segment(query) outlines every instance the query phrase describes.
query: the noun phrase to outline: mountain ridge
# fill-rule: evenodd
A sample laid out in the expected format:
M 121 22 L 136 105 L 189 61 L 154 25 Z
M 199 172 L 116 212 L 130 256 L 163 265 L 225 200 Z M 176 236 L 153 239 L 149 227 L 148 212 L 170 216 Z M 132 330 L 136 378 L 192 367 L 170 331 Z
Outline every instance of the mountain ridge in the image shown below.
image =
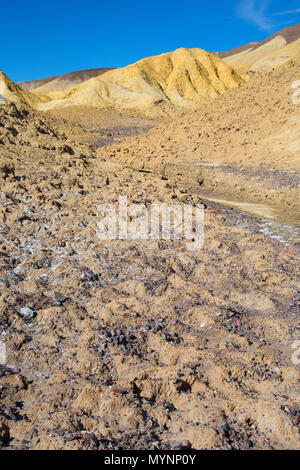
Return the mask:
M 142 111 L 148 115 L 172 115 L 187 109 L 193 109 L 200 103 L 207 103 L 227 90 L 247 81 L 247 76 L 236 71 L 221 59 L 212 53 L 197 48 L 191 49 L 180 48 L 175 51 L 143 59 L 126 67 L 107 72 L 99 77 L 95 77 L 74 87 L 58 99 L 41 106 L 45 110 L 63 106 L 78 105 L 87 105 L 105 107 L 115 106 L 122 109 L 136 109 Z
M 283 63 L 294 58 L 300 57 L 300 23 L 282 29 L 260 42 L 251 42 L 247 44 L 230 49 L 226 51 L 216 52 L 217 55 L 230 65 L 242 72 L 252 71 L 259 72 L 264 71 L 268 71 L 275 67 L 279 66 Z
M 45 95 L 49 96 L 50 98 L 54 98 L 58 96 L 62 93 L 77 85 L 94 77 L 99 76 L 109 71 L 113 70 L 113 68 L 96 68 L 92 69 L 88 69 L 70 72 L 65 74 L 36 80 L 27 82 L 28 81 L 18 82 L 17 85 L 26 90 Z

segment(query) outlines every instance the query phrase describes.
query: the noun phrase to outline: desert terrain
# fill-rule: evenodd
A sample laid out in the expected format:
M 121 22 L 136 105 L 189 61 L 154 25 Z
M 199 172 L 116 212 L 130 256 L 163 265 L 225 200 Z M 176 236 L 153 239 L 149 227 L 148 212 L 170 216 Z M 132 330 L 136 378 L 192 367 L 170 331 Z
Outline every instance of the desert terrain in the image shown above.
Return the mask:
M 214 54 L 198 49 L 181 49 L 119 69 L 68 76 L 15 84 L 4 73 L 0 75 L 0 228 L 0 338 L 6 345 L 6 362 L 0 365 L 0 445 L 1 449 L 92 450 L 142 449 L 277 450 L 300 449 L 299 364 L 299 289 L 300 231 L 299 198 L 300 104 L 295 103 L 292 84 L 300 78 L 300 57 L 295 46 L 288 59 L 267 70 L 253 70 L 253 62 L 242 68 L 226 60 L 235 54 Z M 119 196 L 127 196 L 130 204 L 141 204 L 147 209 L 153 204 L 205 205 L 205 241 L 202 250 L 188 251 L 184 240 L 100 240 L 97 228 L 99 204 L 111 204 L 117 208 Z M 283 49 L 300 40 L 294 33 L 282 42 Z M 234 52 L 242 55 L 246 48 Z
M 215 53 L 220 57 L 225 60 L 225 62 L 241 71 L 260 72 L 266 72 L 287 62 L 292 58 L 299 56 L 300 48 L 300 43 L 299 39 L 300 33 L 300 24 L 287 27 L 282 29 L 261 42 L 253 42 L 228 51 Z

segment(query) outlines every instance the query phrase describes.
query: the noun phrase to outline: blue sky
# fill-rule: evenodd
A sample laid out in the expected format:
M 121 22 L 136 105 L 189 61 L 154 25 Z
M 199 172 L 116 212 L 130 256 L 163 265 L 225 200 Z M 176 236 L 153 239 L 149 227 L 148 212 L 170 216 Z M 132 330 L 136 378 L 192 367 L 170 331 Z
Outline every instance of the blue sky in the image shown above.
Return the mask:
M 145 57 L 173 50 L 180 47 L 199 47 L 211 51 L 228 49 L 251 41 L 262 40 L 281 28 L 300 22 L 300 0 L 221 0 L 206 1 L 196 0 L 152 0 L 148 2 L 140 1 L 60 0 L 43 1 L 31 0 L 16 0 L 12 2 L 0 2 L 2 48 L 0 56 L 0 68 L 14 81 L 35 79 L 65 73 L 76 70 L 100 67 L 121 67 Z

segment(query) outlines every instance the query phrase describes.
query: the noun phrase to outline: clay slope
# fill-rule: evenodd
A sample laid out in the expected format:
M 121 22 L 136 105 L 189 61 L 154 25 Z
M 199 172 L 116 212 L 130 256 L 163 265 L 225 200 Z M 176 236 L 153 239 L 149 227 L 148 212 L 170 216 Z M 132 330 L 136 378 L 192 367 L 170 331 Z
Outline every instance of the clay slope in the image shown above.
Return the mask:
M 148 115 L 172 115 L 187 109 L 194 109 L 200 104 L 209 102 L 229 89 L 236 87 L 246 80 L 246 76 L 237 72 L 215 55 L 200 49 L 178 49 L 176 51 L 145 59 L 122 69 L 117 69 L 106 73 L 100 77 L 93 78 L 69 90 L 61 100 L 55 100 L 40 109 L 48 109 L 59 106 L 88 105 L 104 108 L 113 107 L 124 109 L 138 110 Z
M 197 110 L 167 124 L 154 129 L 145 135 L 133 138 L 120 144 L 99 150 L 100 155 L 126 164 L 137 169 L 182 178 L 190 185 L 194 184 L 202 189 L 215 190 L 233 195 L 242 196 L 279 201 L 283 204 L 297 206 L 299 199 L 299 175 L 297 179 L 295 172 L 300 169 L 299 153 L 300 149 L 300 106 L 293 104 L 292 95 L 295 91 L 291 88 L 293 83 L 300 75 L 300 59 L 295 63 L 290 63 L 268 74 L 254 76 L 242 87 L 232 90 L 215 100 L 208 106 L 202 106 Z
M 63 75 L 51 77 L 46 78 L 38 80 L 26 82 L 19 82 L 18 85 L 22 88 L 29 91 L 33 91 L 40 94 L 46 95 L 53 99 L 58 97 L 71 88 L 77 85 L 94 77 L 99 76 L 113 69 L 111 68 L 97 68 L 95 69 L 91 69 L 72 72 Z
M 240 71 L 266 71 L 279 66 L 286 62 L 292 58 L 300 57 L 300 23 L 294 26 L 283 29 L 259 43 L 251 43 L 228 51 L 216 53 L 228 64 Z
M 23 90 L 8 78 L 4 73 L 0 71 L 0 104 L 5 104 L 6 102 L 21 103 L 24 105 L 27 105 L 33 108 L 37 106 L 41 103 L 47 100 L 37 96 L 27 91 Z

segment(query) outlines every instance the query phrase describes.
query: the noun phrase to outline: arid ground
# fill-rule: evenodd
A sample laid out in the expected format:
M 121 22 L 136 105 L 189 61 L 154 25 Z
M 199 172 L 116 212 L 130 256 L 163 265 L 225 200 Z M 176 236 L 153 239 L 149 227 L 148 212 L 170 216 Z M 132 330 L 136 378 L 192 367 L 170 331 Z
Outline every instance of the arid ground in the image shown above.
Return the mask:
M 6 349 L 6 359 L 0 366 L 0 446 L 4 449 L 300 449 L 299 306 L 299 265 L 300 255 L 299 232 L 299 124 L 300 104 L 293 102 L 292 83 L 300 78 L 300 59 L 292 59 L 272 71 L 250 75 L 210 103 L 204 103 L 188 113 L 172 116 L 143 116 L 139 110 L 101 109 L 79 104 L 41 112 L 28 106 L 38 98 L 30 98 L 30 102 L 4 102 L 0 108 L 0 338 Z M 119 197 L 126 195 L 130 204 L 142 204 L 147 210 L 154 204 L 205 205 L 205 241 L 202 249 L 188 251 L 185 240 L 100 240 L 98 205 L 111 203 L 117 210 Z M 22 93 L 7 81 L 10 93 Z

